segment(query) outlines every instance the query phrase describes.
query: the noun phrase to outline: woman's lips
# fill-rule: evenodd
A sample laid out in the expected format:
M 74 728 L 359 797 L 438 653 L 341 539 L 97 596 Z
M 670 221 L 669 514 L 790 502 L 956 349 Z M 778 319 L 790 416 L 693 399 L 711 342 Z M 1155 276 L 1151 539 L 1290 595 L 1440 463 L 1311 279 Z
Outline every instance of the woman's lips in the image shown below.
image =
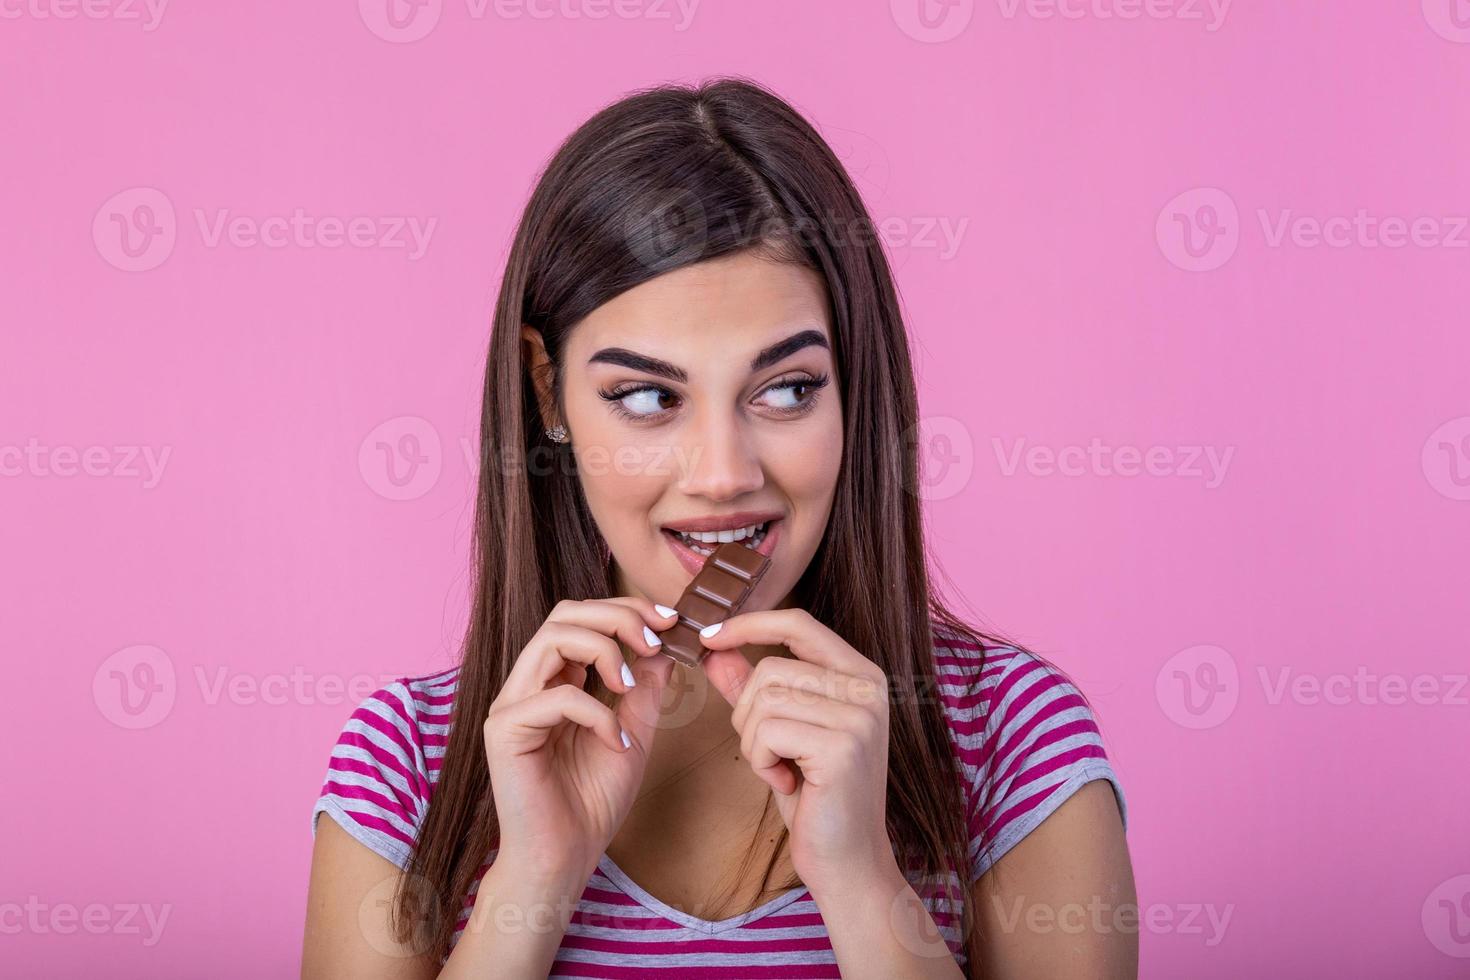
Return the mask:
M 692 578 L 703 566 L 707 556 L 693 550 L 675 533 L 667 530 L 660 529 L 671 550 Z M 768 558 L 773 554 L 783 522 L 779 517 L 768 522 L 765 535 L 759 546 L 755 550 Z

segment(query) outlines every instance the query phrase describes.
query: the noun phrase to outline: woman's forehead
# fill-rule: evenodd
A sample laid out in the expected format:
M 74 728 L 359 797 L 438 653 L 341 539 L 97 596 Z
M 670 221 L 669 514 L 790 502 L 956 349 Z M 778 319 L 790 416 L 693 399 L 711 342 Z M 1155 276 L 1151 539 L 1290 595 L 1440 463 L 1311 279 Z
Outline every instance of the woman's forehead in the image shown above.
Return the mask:
M 821 279 L 811 269 L 742 254 L 676 269 L 626 291 L 596 309 L 577 326 L 568 342 L 568 353 L 583 362 L 605 347 L 622 347 L 675 362 L 716 349 L 730 356 L 754 355 L 762 349 L 800 331 L 814 328 L 831 342 L 825 290 Z

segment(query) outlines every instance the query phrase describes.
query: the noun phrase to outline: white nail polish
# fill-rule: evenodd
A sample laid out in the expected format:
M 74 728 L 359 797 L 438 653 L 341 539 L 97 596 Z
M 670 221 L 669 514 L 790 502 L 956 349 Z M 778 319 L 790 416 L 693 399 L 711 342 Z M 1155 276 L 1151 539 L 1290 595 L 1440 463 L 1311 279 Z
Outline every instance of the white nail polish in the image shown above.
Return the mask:
M 673 608 L 660 604 L 655 603 L 654 607 L 661 616 L 670 617 L 677 615 L 677 610 Z
M 657 646 L 661 645 L 661 640 L 650 628 L 645 625 L 643 630 L 645 641 L 651 646 Z
M 620 738 L 625 749 L 631 747 L 631 740 L 626 731 L 620 728 Z
M 636 682 L 632 673 L 628 665 L 625 663 L 621 665 L 621 677 L 625 685 L 629 687 L 635 686 Z
M 722 621 L 703 628 L 699 632 L 702 637 L 707 638 L 713 637 L 723 626 Z

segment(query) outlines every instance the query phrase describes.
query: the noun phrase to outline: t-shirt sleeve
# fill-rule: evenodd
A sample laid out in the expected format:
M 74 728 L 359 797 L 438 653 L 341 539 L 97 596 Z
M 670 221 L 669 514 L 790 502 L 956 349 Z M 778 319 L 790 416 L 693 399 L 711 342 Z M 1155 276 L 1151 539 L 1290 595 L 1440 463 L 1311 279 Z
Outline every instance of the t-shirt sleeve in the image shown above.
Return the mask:
M 428 793 L 425 760 L 412 693 L 402 679 L 384 687 L 362 701 L 347 720 L 331 752 L 327 774 L 312 813 L 312 831 L 315 836 L 319 815 L 327 812 L 350 835 L 400 868 L 406 866 L 427 806 Z
M 969 766 L 971 884 L 1085 784 L 1102 778 L 1111 784 L 1126 832 L 1127 810 L 1121 783 L 1105 753 L 1095 715 L 1081 693 L 1065 673 L 1023 650 L 992 651 L 1001 663 L 984 671 L 982 700 L 987 709 L 973 768 Z

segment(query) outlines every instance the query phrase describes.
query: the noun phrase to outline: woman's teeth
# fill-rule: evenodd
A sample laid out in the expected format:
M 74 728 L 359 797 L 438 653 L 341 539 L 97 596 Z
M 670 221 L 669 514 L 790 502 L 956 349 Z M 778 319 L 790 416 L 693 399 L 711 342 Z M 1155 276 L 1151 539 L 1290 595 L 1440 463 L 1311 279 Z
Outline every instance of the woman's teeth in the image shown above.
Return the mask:
M 674 531 L 684 544 L 701 555 L 713 554 L 714 547 L 721 543 L 749 540 L 748 546 L 753 548 L 758 546 L 764 538 L 769 525 L 769 522 L 740 528 L 706 532 L 684 532 Z

